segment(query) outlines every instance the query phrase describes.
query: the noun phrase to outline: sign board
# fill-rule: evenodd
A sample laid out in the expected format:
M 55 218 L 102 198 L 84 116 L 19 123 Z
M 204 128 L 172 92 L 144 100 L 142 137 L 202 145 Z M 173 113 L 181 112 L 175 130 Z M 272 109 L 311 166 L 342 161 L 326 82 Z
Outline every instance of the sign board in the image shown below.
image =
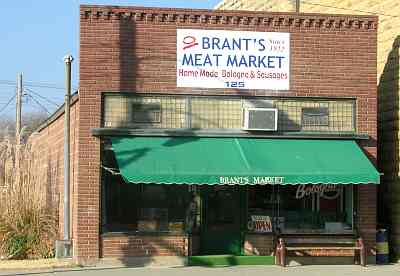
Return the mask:
M 269 216 L 253 215 L 252 214 L 251 219 L 248 223 L 248 230 L 251 231 L 258 233 L 263 233 L 272 232 L 272 224 L 271 220 Z
M 296 199 L 301 199 L 301 198 L 309 196 L 313 194 L 316 194 L 323 198 L 328 199 L 336 199 L 340 194 L 341 190 L 341 186 L 332 184 L 318 184 L 308 185 L 300 184 L 302 185 L 298 185 L 296 193 Z
M 220 176 L 219 179 L 219 183 L 224 185 L 241 184 L 247 185 L 248 184 L 256 184 L 260 185 L 275 184 L 284 184 L 284 177 L 280 176 L 255 176 L 251 177 L 247 176 Z
M 279 90 L 289 90 L 290 66 L 290 33 L 210 30 L 186 29 L 177 29 L 177 87 L 223 88 L 256 89 Z

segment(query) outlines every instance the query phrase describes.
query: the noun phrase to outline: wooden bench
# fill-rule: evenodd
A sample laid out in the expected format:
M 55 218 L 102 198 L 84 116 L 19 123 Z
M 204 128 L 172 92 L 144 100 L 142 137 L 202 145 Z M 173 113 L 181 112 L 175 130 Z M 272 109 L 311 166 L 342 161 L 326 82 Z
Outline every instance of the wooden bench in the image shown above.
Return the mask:
M 311 236 L 309 237 L 305 236 L 285 237 L 283 236 L 278 238 L 278 241 L 276 247 L 275 256 L 277 265 L 286 266 L 286 257 L 289 251 L 323 250 L 350 250 L 354 251 L 356 265 L 358 263 L 357 256 L 359 256 L 359 264 L 366 267 L 366 251 L 363 240 L 362 238 L 346 237 L 341 237 L 331 236 L 321 237 Z

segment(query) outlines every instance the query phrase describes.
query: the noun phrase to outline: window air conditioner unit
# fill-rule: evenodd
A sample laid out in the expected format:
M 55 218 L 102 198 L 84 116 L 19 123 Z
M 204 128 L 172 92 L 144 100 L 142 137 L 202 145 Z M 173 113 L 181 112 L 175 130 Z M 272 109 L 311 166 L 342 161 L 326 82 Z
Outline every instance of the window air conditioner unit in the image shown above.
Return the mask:
M 243 129 L 246 130 L 269 131 L 277 131 L 277 126 L 278 112 L 276 108 L 246 108 L 244 111 L 244 124 Z

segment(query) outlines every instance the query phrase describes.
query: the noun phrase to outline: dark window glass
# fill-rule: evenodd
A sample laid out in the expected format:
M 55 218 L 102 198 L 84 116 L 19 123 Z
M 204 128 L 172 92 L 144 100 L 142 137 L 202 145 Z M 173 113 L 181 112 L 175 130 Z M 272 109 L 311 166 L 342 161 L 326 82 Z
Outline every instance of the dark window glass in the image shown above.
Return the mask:
M 207 215 L 207 224 L 209 230 L 218 230 L 222 231 L 226 230 L 228 231 L 234 229 L 238 226 L 239 222 L 239 217 L 237 205 L 238 205 L 238 195 L 236 187 L 224 186 L 217 185 L 210 188 L 208 194 L 208 201 L 207 205 L 208 210 Z
M 198 208 L 197 204 L 193 203 L 194 199 L 188 185 L 170 185 L 140 184 L 126 183 L 119 173 L 117 163 L 115 159 L 114 153 L 108 145 L 108 150 L 103 150 L 102 161 L 103 192 L 102 217 L 103 231 L 141 231 L 145 232 L 158 231 L 183 232 L 188 224 L 188 216 L 193 215 L 195 220 Z
M 161 103 L 145 103 L 147 104 L 134 103 L 132 107 L 133 109 L 133 122 L 138 123 L 161 123 Z
M 308 108 L 302 108 L 302 125 L 303 127 L 324 126 L 329 126 L 329 109 L 326 107 L 317 107 L 319 108 L 314 107 L 310 107 Z
M 277 215 L 280 225 L 280 231 L 289 233 L 294 232 L 312 232 L 319 233 L 321 232 L 340 233 L 352 230 L 353 197 L 352 192 L 352 186 L 330 185 L 323 184 L 319 185 L 297 185 L 293 186 L 289 185 L 279 187 L 279 199 Z
M 274 186 L 270 185 L 261 186 L 257 185 L 258 186 L 250 186 L 248 189 L 248 207 L 247 230 L 249 232 L 254 232 L 258 233 L 267 232 L 272 232 L 273 225 L 272 221 L 275 215 L 277 204 L 277 191 Z

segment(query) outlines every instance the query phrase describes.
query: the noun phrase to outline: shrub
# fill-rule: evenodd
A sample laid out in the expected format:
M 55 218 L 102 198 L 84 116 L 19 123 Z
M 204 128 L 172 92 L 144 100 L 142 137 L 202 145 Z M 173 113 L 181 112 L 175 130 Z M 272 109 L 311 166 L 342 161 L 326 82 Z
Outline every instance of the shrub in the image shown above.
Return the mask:
M 0 167 L 2 183 L 6 190 L 0 203 L 0 250 L 8 258 L 16 259 L 52 257 L 53 255 L 54 242 L 56 235 L 56 217 L 47 203 L 45 199 L 47 186 L 45 174 L 47 172 L 42 170 L 38 158 L 35 158 L 35 152 L 29 144 L 17 146 L 11 143 L 9 139 L 4 139 L 0 144 Z

